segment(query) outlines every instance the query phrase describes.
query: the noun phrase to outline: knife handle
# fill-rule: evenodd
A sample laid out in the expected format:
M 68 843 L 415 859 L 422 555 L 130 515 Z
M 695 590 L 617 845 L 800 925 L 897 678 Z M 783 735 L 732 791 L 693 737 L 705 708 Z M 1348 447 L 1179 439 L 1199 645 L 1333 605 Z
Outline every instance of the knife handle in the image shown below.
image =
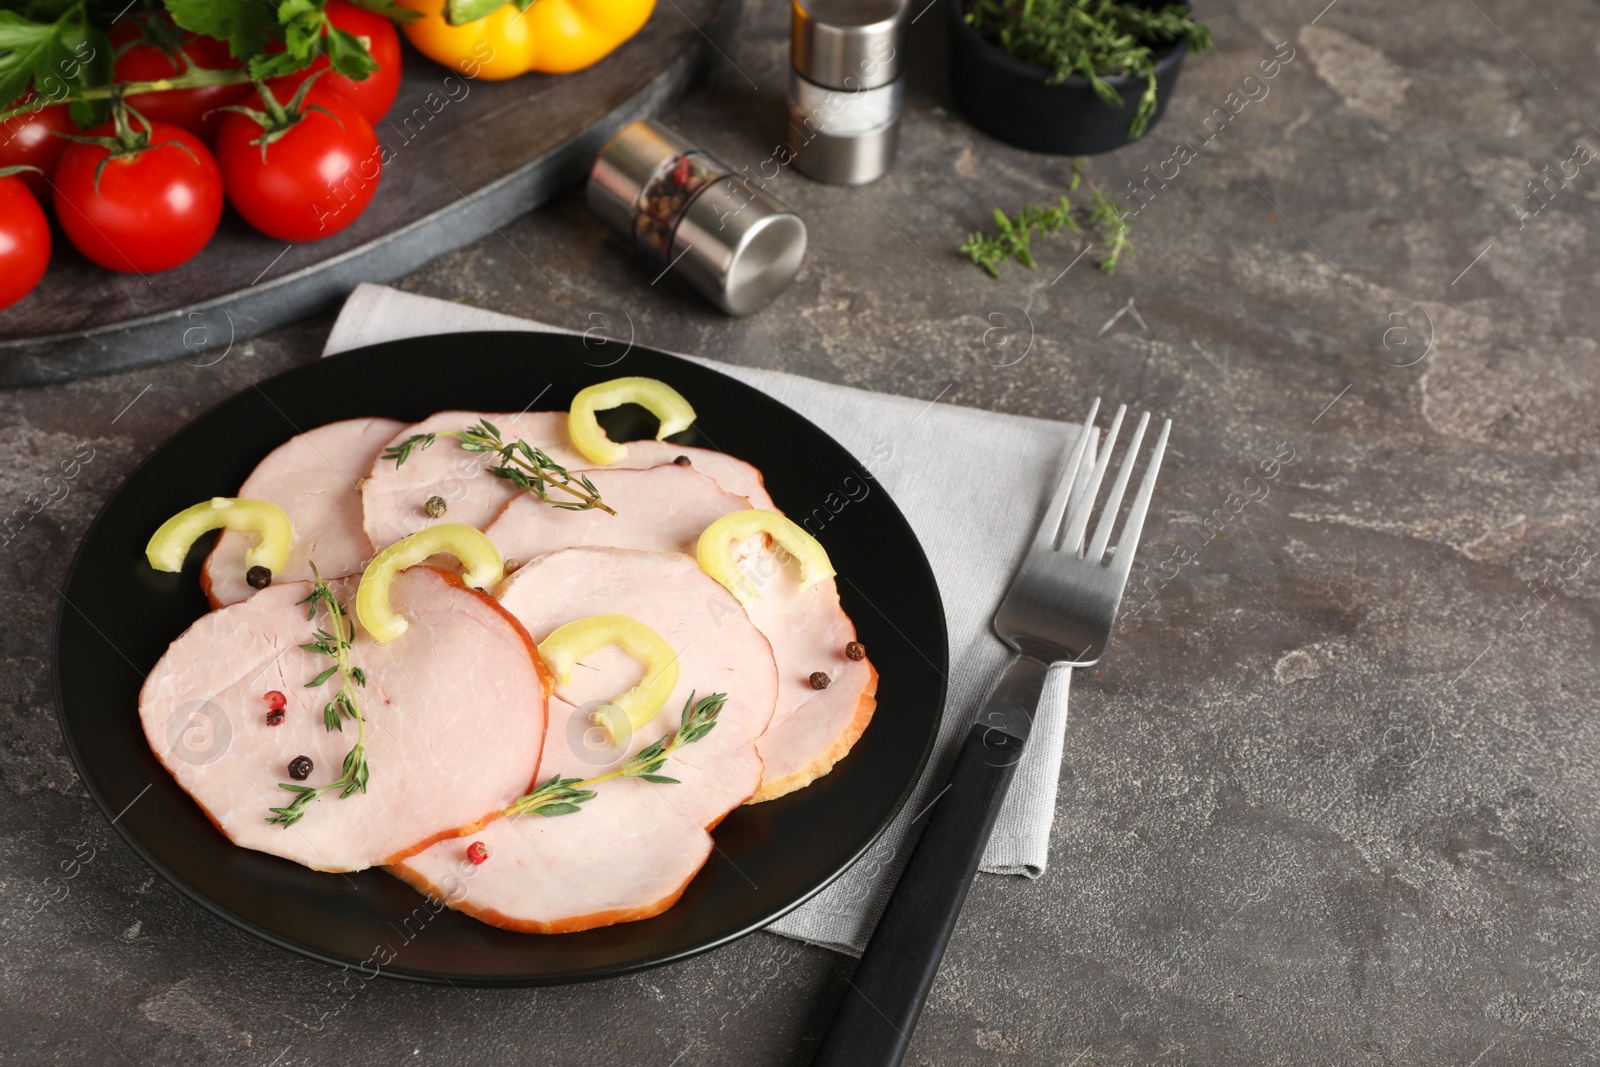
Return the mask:
M 813 1067 L 896 1067 L 901 1063 L 1015 772 L 1024 741 L 979 719 L 964 738 L 946 789 L 935 801 L 929 821 L 894 891 L 830 1027 L 812 1061 Z

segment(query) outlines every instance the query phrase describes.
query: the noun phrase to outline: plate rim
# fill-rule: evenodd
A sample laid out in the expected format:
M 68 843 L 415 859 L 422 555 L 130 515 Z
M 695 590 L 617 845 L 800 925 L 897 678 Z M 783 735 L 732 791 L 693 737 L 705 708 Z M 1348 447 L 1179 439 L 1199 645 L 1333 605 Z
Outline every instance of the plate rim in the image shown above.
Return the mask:
M 120 820 L 154 783 L 117 811 L 91 775 L 69 725 L 62 693 L 61 630 L 66 611 L 78 612 L 93 627 L 93 622 L 66 596 L 92 538 L 129 482 L 190 427 L 249 392 L 290 377 L 314 373 L 326 360 L 444 337 L 467 344 L 476 338 L 572 340 L 572 335 L 551 330 L 473 330 L 396 338 L 361 346 L 299 364 L 241 387 L 183 422 L 129 469 L 104 500 L 81 536 L 63 577 L 51 630 L 51 686 L 58 727 L 79 780 L 111 826 L 140 859 L 173 888 L 225 922 L 280 949 L 342 970 L 361 969 L 363 962 L 335 955 L 268 930 L 199 890 L 161 861 Z M 928 732 L 914 769 L 875 830 L 854 853 L 823 878 L 775 910 L 702 943 L 641 958 L 555 974 L 484 975 L 468 976 L 384 963 L 373 976 L 426 985 L 454 984 L 482 988 L 525 988 L 577 984 L 624 976 L 688 960 L 762 930 L 815 898 L 855 866 L 887 834 L 927 772 L 940 731 L 937 725 Z M 940 609 L 936 616 L 942 665 L 937 666 L 939 722 L 949 698 L 949 635 L 943 595 L 925 549 L 891 493 L 880 485 L 884 498 L 905 525 L 917 550 L 915 562 L 926 572 L 927 585 Z M 717 375 L 755 391 L 816 431 L 848 455 L 855 456 L 828 432 L 777 397 L 726 372 L 721 368 L 648 346 L 634 345 L 631 349 Z

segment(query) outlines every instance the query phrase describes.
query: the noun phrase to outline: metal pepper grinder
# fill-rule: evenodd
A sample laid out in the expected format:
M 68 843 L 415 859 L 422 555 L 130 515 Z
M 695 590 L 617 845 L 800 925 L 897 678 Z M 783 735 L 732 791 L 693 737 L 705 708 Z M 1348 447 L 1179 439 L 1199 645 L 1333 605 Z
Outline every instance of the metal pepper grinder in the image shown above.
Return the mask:
M 792 0 L 792 25 L 788 144 L 799 171 L 824 182 L 864 184 L 882 177 L 893 163 L 903 102 L 904 39 L 906 0 Z
M 622 128 L 601 150 L 591 170 L 587 191 L 588 205 L 606 224 L 633 244 L 662 275 L 673 269 L 728 314 L 741 317 L 764 307 L 788 286 L 798 272 L 804 258 L 807 236 L 803 221 L 760 188 L 675 131 L 654 120 L 638 120 Z

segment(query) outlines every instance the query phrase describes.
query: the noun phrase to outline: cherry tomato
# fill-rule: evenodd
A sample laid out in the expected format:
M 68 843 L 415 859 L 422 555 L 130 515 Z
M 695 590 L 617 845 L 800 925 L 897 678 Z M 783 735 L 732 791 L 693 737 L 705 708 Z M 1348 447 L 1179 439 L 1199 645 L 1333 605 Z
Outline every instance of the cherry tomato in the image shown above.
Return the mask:
M 222 179 L 215 158 L 198 137 L 179 127 L 159 122 L 149 125 L 149 147 L 135 153 L 110 157 L 96 183 L 96 169 L 112 153 L 101 144 L 72 143 L 61 158 L 55 178 L 56 217 L 72 243 L 89 259 L 112 270 L 143 273 L 166 270 L 188 261 L 206 245 L 218 225 L 223 205 Z M 89 132 L 89 136 L 110 137 L 115 129 L 108 123 Z
M 317 87 L 334 89 L 347 95 L 370 124 L 376 126 L 389 111 L 399 91 L 402 63 L 398 32 L 387 17 L 357 7 L 345 0 L 330 0 L 324 8 L 329 21 L 339 29 L 367 40 L 368 49 L 378 69 L 359 81 L 351 79 L 331 69 L 327 57 L 319 57 L 305 70 L 270 80 L 269 85 L 280 100 L 287 100 L 305 79 L 321 71 Z
M 65 104 L 57 104 L 29 114 L 21 115 L 0 124 L 0 168 L 15 166 L 37 167 L 42 173 L 27 172 L 17 175 L 42 202 L 50 196 L 49 180 L 62 153 L 71 142 L 57 133 L 78 133 Z M 10 106 L 21 106 L 32 94 L 28 95 Z
M 300 119 L 263 149 L 255 141 L 265 133 L 261 124 L 246 114 L 229 112 L 218 134 L 217 156 L 229 202 L 253 227 L 270 236 L 287 241 L 310 241 L 327 237 L 347 227 L 364 211 L 377 189 L 381 174 L 381 148 L 369 123 L 343 94 L 314 85 L 307 95 Z
M 41 208 L 20 175 L 0 177 L 0 309 L 8 308 L 19 301 L 35 288 L 45 272 L 50 257 L 51 241 L 49 226 Z
M 108 35 L 119 52 L 114 65 L 114 78 L 120 82 L 154 81 L 181 75 L 192 68 L 211 70 L 232 70 L 241 66 L 223 41 L 178 30 L 166 22 L 147 23 L 126 19 L 114 23 Z M 164 122 L 183 127 L 210 143 L 225 113 L 214 109 L 238 102 L 252 92 L 249 83 L 132 94 L 126 98 L 127 105 L 153 122 Z

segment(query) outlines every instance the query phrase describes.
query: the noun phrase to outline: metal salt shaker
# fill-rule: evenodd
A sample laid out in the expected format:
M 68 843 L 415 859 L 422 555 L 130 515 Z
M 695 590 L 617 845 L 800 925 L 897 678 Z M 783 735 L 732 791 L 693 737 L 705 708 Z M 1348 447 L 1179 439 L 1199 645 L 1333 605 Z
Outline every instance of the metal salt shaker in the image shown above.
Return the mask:
M 798 169 L 817 180 L 838 183 L 870 183 L 885 174 L 893 162 L 903 104 L 906 0 L 792 0 L 792 24 L 788 143 Z
M 729 315 L 744 316 L 764 307 L 790 284 L 802 264 L 807 238 L 804 222 L 759 188 L 670 128 L 649 119 L 625 125 L 602 149 L 591 170 L 586 196 L 591 210 L 614 230 L 629 240 L 660 271 L 674 270 Z

